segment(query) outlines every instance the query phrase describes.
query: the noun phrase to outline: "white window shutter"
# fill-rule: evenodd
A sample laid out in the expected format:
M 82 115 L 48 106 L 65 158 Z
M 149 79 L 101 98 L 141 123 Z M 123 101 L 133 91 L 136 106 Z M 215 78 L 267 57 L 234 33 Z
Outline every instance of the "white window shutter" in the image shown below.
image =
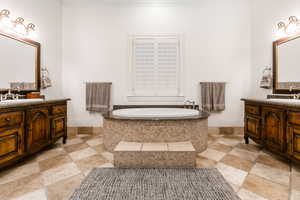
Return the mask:
M 133 86 L 133 94 L 137 96 L 178 96 L 180 91 L 179 90 L 179 69 L 180 57 L 179 46 L 180 46 L 178 38 L 158 37 L 148 37 L 146 38 L 136 38 L 133 42 L 133 71 L 134 75 Z

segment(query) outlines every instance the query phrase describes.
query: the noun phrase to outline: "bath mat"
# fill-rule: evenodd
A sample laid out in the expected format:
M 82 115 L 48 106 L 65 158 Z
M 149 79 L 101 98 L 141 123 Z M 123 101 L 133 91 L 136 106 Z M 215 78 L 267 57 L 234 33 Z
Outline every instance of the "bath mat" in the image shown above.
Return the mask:
M 240 200 L 231 187 L 225 180 L 217 169 L 107 169 L 109 168 L 104 169 L 94 169 L 83 182 L 80 187 L 76 190 L 69 200 Z

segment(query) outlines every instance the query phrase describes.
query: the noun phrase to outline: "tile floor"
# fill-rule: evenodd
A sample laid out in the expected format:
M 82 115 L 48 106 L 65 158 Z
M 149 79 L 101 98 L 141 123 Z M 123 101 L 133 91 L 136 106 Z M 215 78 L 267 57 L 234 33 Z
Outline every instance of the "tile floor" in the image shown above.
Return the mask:
M 67 145 L 62 145 L 60 141 L 51 149 L 42 152 L 7 170 L 0 172 L 0 200 L 60 200 L 67 199 L 73 191 L 90 171 L 93 167 L 113 167 L 113 155 L 105 150 L 101 136 L 85 135 L 81 135 L 69 140 Z M 243 142 L 243 136 L 239 135 L 233 136 L 209 135 L 209 148 L 204 152 L 198 155 L 197 160 L 197 167 L 202 168 L 207 168 L 214 167 L 218 169 L 232 186 L 242 200 L 300 200 L 300 166 L 295 166 L 286 161 L 252 143 L 246 146 Z

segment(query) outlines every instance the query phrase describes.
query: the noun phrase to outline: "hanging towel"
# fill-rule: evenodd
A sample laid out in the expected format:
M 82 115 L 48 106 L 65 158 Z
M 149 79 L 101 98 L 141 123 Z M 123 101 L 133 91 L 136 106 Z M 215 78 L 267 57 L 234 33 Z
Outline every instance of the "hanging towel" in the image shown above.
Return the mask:
M 202 108 L 204 111 L 211 112 L 217 112 L 224 111 L 225 109 L 225 95 L 226 83 L 208 82 L 202 82 L 201 85 L 201 92 L 202 104 Z
M 103 114 L 104 114 L 108 112 L 110 107 L 111 87 L 111 83 L 86 83 L 86 110 L 88 111 L 95 112 L 99 112 Z
M 263 71 L 263 75 L 262 79 L 260 83 L 260 87 L 266 89 L 271 89 L 272 87 L 272 69 L 268 67 L 266 67 Z
M 42 68 L 41 71 L 41 88 L 44 89 L 48 88 L 52 86 L 52 82 L 50 78 L 49 72 L 47 68 Z

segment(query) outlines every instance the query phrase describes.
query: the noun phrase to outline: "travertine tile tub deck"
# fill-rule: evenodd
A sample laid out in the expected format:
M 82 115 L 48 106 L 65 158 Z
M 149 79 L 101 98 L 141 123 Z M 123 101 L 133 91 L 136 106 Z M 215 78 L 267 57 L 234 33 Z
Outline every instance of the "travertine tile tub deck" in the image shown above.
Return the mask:
M 124 141 L 130 142 L 151 143 L 164 143 L 181 142 L 190 141 L 198 153 L 205 151 L 207 149 L 208 133 L 208 123 L 207 118 L 200 119 L 193 119 L 171 120 L 130 120 L 114 119 L 106 118 L 104 121 L 104 144 L 107 149 L 112 152 L 116 146 L 119 142 Z

